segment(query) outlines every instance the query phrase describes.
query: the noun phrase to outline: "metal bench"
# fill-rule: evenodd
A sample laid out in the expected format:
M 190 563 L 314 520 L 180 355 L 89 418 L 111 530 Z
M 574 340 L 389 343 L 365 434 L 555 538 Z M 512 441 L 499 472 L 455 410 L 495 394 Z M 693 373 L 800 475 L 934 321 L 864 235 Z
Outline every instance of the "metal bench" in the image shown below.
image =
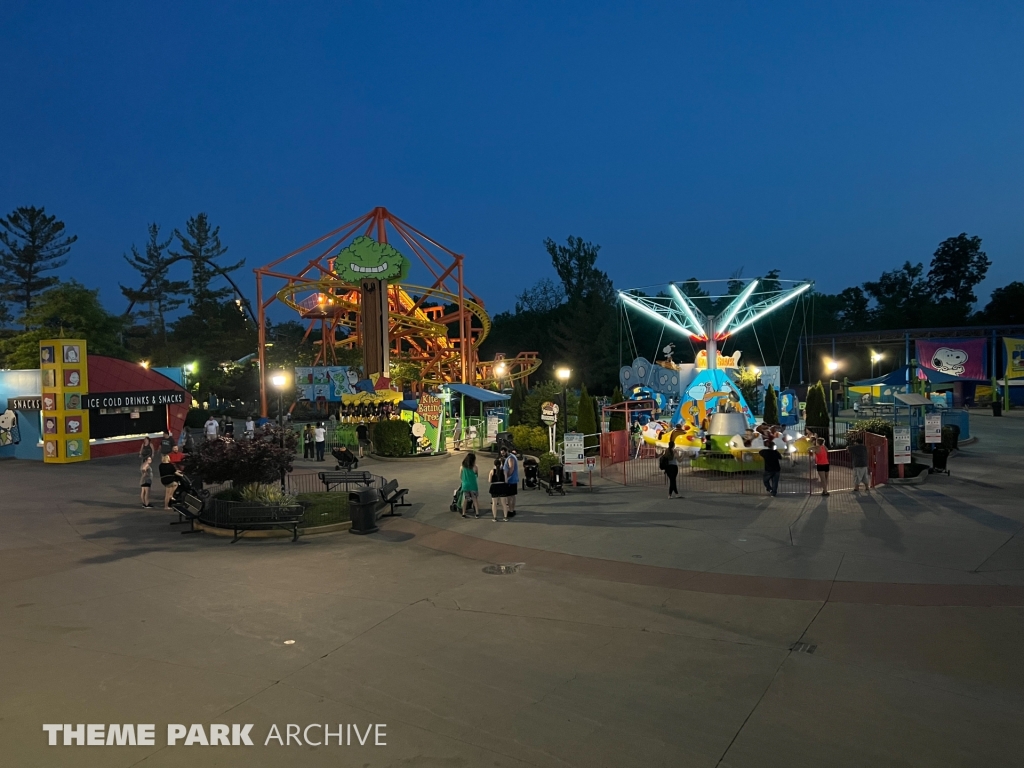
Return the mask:
M 410 489 L 404 488 L 399 489 L 399 483 L 397 479 L 393 479 L 384 485 L 380 492 L 381 500 L 381 509 L 386 505 L 390 505 L 390 509 L 389 516 L 399 515 L 402 513 L 395 513 L 395 506 L 406 507 L 412 506 L 403 499 Z
M 271 528 L 291 529 L 294 543 L 298 537 L 297 527 L 302 522 L 304 510 L 301 505 L 280 506 L 263 504 L 246 504 L 237 502 L 226 506 L 222 513 L 218 511 L 218 522 L 225 527 L 231 527 L 234 532 L 233 544 L 239 539 L 242 531 L 249 530 L 265 530 Z
M 339 486 L 343 486 L 348 491 L 350 484 L 370 486 L 374 481 L 373 475 L 367 471 L 327 471 L 318 473 L 318 477 L 325 487 L 328 492 Z

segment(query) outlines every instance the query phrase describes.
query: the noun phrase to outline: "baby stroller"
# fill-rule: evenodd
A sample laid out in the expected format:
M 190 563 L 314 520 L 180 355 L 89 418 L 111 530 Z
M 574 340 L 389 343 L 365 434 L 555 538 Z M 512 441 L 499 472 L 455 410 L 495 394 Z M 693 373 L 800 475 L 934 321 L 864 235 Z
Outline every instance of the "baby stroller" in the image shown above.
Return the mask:
M 455 489 L 450 507 L 450 511 L 456 513 L 461 513 L 462 509 L 463 496 L 463 492 L 462 487 Z M 466 509 L 468 515 L 472 509 L 472 513 L 479 514 L 479 511 L 476 505 L 476 501 L 470 498 L 470 502 Z
M 559 493 L 564 496 L 565 492 L 563 484 L 564 476 L 564 469 L 562 465 L 556 465 L 551 468 L 550 477 L 550 481 L 547 488 L 548 495 L 553 495 Z
M 183 534 L 202 532 L 195 527 L 195 521 L 201 518 L 206 502 L 210 496 L 209 491 L 203 489 L 201 481 L 191 479 L 183 475 L 180 480 L 170 500 L 170 506 L 179 514 L 179 520 L 170 524 L 175 525 L 189 521 L 189 529 L 181 532 Z
M 523 488 L 535 489 L 539 487 L 539 465 L 537 461 L 531 458 L 526 458 L 523 463 Z
M 336 470 L 342 470 L 346 471 L 355 470 L 358 466 L 358 457 L 351 451 L 345 445 L 340 448 L 332 449 L 331 454 L 337 461 Z

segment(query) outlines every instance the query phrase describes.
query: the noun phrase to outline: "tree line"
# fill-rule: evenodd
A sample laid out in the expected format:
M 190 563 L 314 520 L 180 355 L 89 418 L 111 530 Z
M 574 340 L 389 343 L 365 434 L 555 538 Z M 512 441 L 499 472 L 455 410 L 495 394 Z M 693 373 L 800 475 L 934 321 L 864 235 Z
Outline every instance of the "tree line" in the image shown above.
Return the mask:
M 995 289 L 982 307 L 975 292 L 992 266 L 979 237 L 962 233 L 940 242 L 927 266 L 909 261 L 875 279 L 831 294 L 810 290 L 798 301 L 728 339 L 722 351 L 744 350 L 744 362 L 781 366 L 784 380 L 795 380 L 800 335 L 893 329 L 1024 323 L 1024 282 L 1016 281 Z M 518 296 L 513 310 L 495 315 L 492 331 L 480 350 L 484 360 L 498 351 L 513 355 L 521 351 L 537 351 L 545 362 L 539 376 L 550 377 L 557 366 L 572 367 L 574 384 L 586 384 L 594 393 L 608 395 L 617 384 L 619 367 L 639 356 L 658 360 L 665 345 L 675 342 L 678 360 L 689 360 L 698 350 L 691 340 L 672 331 L 655 320 L 632 312 L 622 314 L 616 303 L 616 291 L 608 275 L 596 266 L 600 246 L 571 235 L 564 246 L 548 240 L 543 241 L 557 280 L 546 276 Z M 724 295 L 712 298 L 694 276 L 678 285 L 705 314 L 719 314 L 747 283 L 739 271 L 727 282 Z M 769 294 L 782 289 L 779 269 L 760 275 L 758 291 Z

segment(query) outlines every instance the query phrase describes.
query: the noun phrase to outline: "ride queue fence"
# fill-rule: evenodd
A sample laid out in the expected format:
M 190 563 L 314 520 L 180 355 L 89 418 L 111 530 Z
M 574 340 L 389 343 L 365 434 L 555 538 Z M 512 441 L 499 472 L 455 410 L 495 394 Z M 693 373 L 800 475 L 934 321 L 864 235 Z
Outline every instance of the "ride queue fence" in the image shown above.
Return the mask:
M 629 486 L 668 486 L 667 476 L 659 467 L 661 451 L 646 443 L 632 443 L 628 431 L 602 433 L 600 451 L 600 474 L 603 479 Z M 721 493 L 764 495 L 763 470 L 760 466 L 748 470 L 728 471 L 700 467 L 695 455 L 685 454 L 681 461 L 677 481 L 680 492 Z M 783 454 L 778 493 L 786 495 L 807 495 L 821 493 L 822 487 L 812 458 L 808 455 L 790 457 Z M 828 474 L 828 491 L 853 490 L 853 472 L 850 452 L 844 448 L 829 449 L 830 470 Z M 869 455 L 873 460 L 869 472 L 873 487 L 887 481 L 887 440 L 883 437 L 872 435 L 873 440 L 869 447 Z M 732 454 L 702 451 L 699 456 L 707 460 L 734 461 Z

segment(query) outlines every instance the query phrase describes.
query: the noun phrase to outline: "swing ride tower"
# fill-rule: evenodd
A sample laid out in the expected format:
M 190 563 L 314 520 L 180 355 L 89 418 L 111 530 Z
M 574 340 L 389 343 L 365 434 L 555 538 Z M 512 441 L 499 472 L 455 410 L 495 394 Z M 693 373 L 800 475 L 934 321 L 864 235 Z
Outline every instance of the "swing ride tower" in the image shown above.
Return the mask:
M 688 422 L 696 428 L 701 427 L 706 415 L 716 409 L 720 399 L 730 400 L 735 411 L 743 414 L 748 424 L 753 425 L 754 417 L 738 388 L 721 369 L 719 348 L 726 340 L 792 302 L 813 287 L 813 282 L 786 283 L 776 280 L 767 285 L 756 279 L 743 286 L 737 293 L 726 296 L 689 296 L 675 283 L 670 283 L 656 296 L 647 296 L 637 290 L 620 291 L 618 296 L 623 308 L 658 321 L 666 328 L 687 337 L 696 344 L 703 344 L 706 362 L 701 370 L 699 351 L 696 360 L 698 371 L 690 381 L 680 381 L 680 404 L 672 422 L 677 423 Z M 702 312 L 696 298 L 725 305 L 713 314 Z

